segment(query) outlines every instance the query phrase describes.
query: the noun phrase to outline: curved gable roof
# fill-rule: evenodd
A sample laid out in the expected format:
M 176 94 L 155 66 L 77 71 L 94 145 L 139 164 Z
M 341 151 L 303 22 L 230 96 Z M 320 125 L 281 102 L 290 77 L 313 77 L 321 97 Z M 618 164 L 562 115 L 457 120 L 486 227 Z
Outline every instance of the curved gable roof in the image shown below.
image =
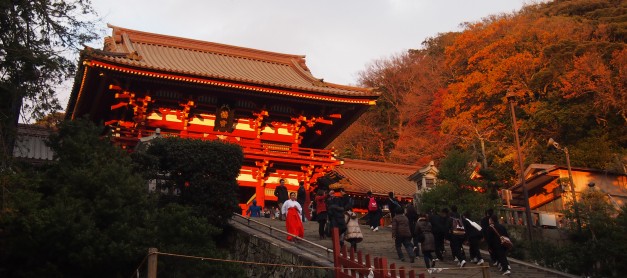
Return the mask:
M 395 196 L 406 197 L 411 197 L 417 192 L 417 184 L 409 180 L 408 177 L 417 171 L 418 166 L 387 163 L 352 159 L 343 159 L 344 163 L 333 170 L 349 180 L 349 184 L 346 185 L 345 190 L 348 192 L 355 192 L 364 194 L 369 191 L 376 195 L 383 195 L 387 196 L 388 192 L 394 192 Z
M 190 39 L 138 31 L 109 25 L 112 30 L 112 36 L 105 38 L 105 44 L 102 50 L 86 49 L 86 56 L 102 61 L 154 71 L 172 73 L 274 87 L 299 90 L 350 97 L 372 97 L 376 99 L 380 94 L 369 88 L 364 88 L 340 85 L 326 82 L 313 76 L 307 67 L 304 55 L 292 55 Z

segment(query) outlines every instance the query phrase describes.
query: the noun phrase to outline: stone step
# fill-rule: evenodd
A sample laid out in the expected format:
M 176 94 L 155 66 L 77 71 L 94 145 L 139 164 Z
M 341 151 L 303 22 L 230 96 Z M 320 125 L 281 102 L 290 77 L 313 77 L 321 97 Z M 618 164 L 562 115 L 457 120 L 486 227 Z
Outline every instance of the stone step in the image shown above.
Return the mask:
M 364 254 L 370 254 L 371 258 L 378 257 L 386 257 L 389 264 L 394 263 L 399 267 L 402 266 L 407 270 L 412 269 L 416 270 L 416 273 L 425 273 L 425 277 L 483 277 L 483 269 L 475 264 L 468 262 L 465 268 L 458 267 L 456 262 L 454 262 L 447 242 L 445 243 L 446 249 L 444 256 L 445 261 L 440 261 L 436 263 L 436 272 L 428 274 L 422 256 L 416 259 L 415 263 L 409 263 L 408 259 L 404 262 L 398 259 L 391 232 L 391 228 L 387 227 L 380 227 L 378 232 L 371 231 L 368 226 L 361 226 L 361 230 L 364 236 L 363 241 L 357 244 L 357 249 Z M 574 278 L 576 276 L 549 269 L 542 268 L 528 263 L 513 259 L 508 258 L 511 266 L 511 277 L 524 277 L 541 278 L 545 277 L 554 278 L 561 278 L 565 277 Z M 318 235 L 318 222 L 307 221 L 304 223 L 305 231 L 305 239 L 327 248 L 332 249 L 332 243 L 330 239 L 320 239 Z M 285 231 L 285 222 L 277 220 L 265 218 L 252 218 L 255 220 L 279 229 Z M 332 261 L 331 257 L 319 248 L 314 248 L 306 244 L 298 244 L 298 248 L 307 248 L 311 252 L 319 252 L 321 256 L 326 256 Z M 490 277 L 497 277 L 502 275 L 497 267 L 489 267 Z M 275 232 L 273 237 L 279 241 L 286 241 L 285 236 Z M 483 266 L 488 266 L 489 257 L 486 253 L 483 257 L 486 261 Z M 347 243 L 347 247 L 351 245 Z

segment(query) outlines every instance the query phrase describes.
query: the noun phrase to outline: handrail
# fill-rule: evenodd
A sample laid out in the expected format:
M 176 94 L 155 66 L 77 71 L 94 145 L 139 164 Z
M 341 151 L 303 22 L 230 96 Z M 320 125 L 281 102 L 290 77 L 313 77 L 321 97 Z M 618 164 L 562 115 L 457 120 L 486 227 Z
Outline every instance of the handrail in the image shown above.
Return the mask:
M 305 157 L 316 158 L 321 158 L 325 159 L 333 157 L 333 150 L 320 149 L 308 148 L 300 147 L 294 148 L 290 145 L 283 145 L 278 143 L 266 142 L 258 142 L 251 140 L 240 140 L 238 143 L 245 151 L 269 153 L 278 154 L 293 155 Z
M 260 222 L 249 218 L 242 215 L 234 212 L 233 215 L 238 217 L 247 221 L 249 226 L 251 222 L 265 227 L 269 229 L 270 230 L 270 234 L 272 234 L 272 231 L 276 231 L 283 234 L 287 236 L 288 235 L 292 236 L 296 238 L 300 241 L 307 243 L 315 247 L 327 252 L 327 255 L 332 254 L 333 250 L 303 238 L 293 234 L 287 232 L 276 228 L 266 224 Z
M 290 145 L 284 145 L 279 142 L 274 143 L 272 142 L 260 142 L 250 139 L 240 138 L 236 143 L 242 147 L 245 152 L 250 152 L 269 153 L 279 155 L 284 155 L 304 157 L 319 159 L 334 159 L 334 150 L 308 148 L 300 147 L 294 148 Z M 163 131 L 160 133 L 162 137 L 174 137 L 198 139 L 203 140 L 208 139 L 202 134 L 191 133 L 183 135 L 182 134 L 166 132 Z M 138 140 L 133 136 L 127 138 L 130 140 Z M 219 133 L 214 133 L 208 132 L 213 135 L 219 135 Z M 145 134 L 152 134 L 149 132 L 145 132 Z

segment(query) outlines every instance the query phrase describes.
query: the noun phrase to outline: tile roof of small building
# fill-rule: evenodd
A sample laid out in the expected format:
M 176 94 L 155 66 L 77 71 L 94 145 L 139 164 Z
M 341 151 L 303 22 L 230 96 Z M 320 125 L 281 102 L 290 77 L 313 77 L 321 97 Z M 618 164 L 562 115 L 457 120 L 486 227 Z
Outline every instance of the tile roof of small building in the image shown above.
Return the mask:
M 390 192 L 394 192 L 395 196 L 404 197 L 411 197 L 417 192 L 417 184 L 407 179 L 408 177 L 416 172 L 419 166 L 396 164 L 360 160 L 344 159 L 344 164 L 337 167 L 333 170 L 348 179 L 349 183 L 345 185 L 344 189 L 348 192 L 360 193 L 364 194 L 369 191 L 376 195 L 386 195 Z
M 20 159 L 24 159 L 35 163 L 39 162 L 52 161 L 54 158 L 54 153 L 45 143 L 52 131 L 50 129 L 33 125 L 19 124 L 18 129 L 17 136 L 13 151 L 13 157 Z
M 371 89 L 341 85 L 326 82 L 313 76 L 306 65 L 304 55 L 285 54 L 222 44 L 151 33 L 133 30 L 109 25 L 112 29 L 112 36 L 105 38 L 105 43 L 102 50 L 87 48 L 83 54 L 94 59 L 142 69 L 200 77 L 282 88 L 315 92 L 330 95 L 353 97 L 377 97 L 381 94 Z

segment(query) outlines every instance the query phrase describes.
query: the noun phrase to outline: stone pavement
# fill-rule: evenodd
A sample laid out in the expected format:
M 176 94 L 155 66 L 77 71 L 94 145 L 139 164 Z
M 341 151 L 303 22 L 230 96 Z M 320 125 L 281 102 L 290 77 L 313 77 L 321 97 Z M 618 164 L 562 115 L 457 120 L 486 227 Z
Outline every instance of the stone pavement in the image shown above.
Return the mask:
M 394 263 L 398 266 L 403 266 L 406 270 L 415 269 L 417 274 L 421 273 L 425 273 L 425 277 L 483 277 L 482 267 L 468 262 L 464 268 L 458 267 L 456 262 L 454 262 L 447 241 L 445 244 L 447 249 L 444 255 L 444 261 L 438 261 L 435 268 L 440 270 L 431 274 L 427 273 L 422 255 L 414 263 L 410 263 L 406 253 L 406 262 L 399 261 L 394 245 L 394 240 L 391 235 L 391 228 L 387 227 L 380 227 L 378 232 L 371 231 L 368 226 L 360 225 L 361 229 L 364 236 L 364 240 L 358 244 L 358 251 L 362 251 L 363 254 L 370 254 L 372 258 L 377 257 L 386 257 L 389 264 Z M 577 277 L 568 274 L 549 269 L 544 268 L 520 261 L 509 258 L 512 274 L 508 277 L 530 277 L 534 278 L 549 277 Z M 320 240 L 318 234 L 318 222 L 308 221 L 304 223 L 305 231 L 305 239 L 328 248 L 332 249 L 332 243 L 330 239 Z M 266 218 L 252 218 L 252 219 L 281 230 L 285 232 L 285 222 Z M 488 266 L 489 255 L 485 252 L 482 257 L 487 261 L 483 265 L 489 267 L 489 273 L 490 277 L 496 277 L 501 275 L 497 268 Z M 320 253 L 324 253 L 321 249 L 312 247 L 306 244 L 295 244 L 300 246 Z M 283 234 L 274 233 L 274 237 L 280 240 L 286 240 Z M 465 253 L 468 254 L 467 248 Z M 347 243 L 347 247 L 351 245 Z

